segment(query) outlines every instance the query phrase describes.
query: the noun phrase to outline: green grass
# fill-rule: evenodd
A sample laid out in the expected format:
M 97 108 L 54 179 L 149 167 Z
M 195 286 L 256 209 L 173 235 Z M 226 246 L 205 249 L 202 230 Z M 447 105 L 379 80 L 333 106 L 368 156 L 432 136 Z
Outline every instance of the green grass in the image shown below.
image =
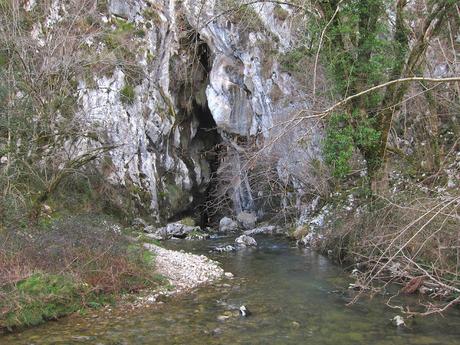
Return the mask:
M 132 104 L 134 101 L 135 97 L 135 93 L 133 85 L 127 84 L 121 89 L 120 93 L 121 101 L 126 104 Z
M 86 303 L 95 302 L 95 296 L 89 293 L 89 289 L 85 285 L 79 284 L 72 279 L 72 277 L 64 275 L 56 275 L 41 273 L 37 273 L 18 283 L 15 288 L 16 299 L 11 299 L 1 302 L 0 307 L 8 310 L 0 320 L 0 326 L 10 329 L 17 327 L 32 326 L 42 323 L 47 320 L 56 319 L 60 317 L 77 311 L 81 309 L 85 306 L 85 297 L 89 298 Z

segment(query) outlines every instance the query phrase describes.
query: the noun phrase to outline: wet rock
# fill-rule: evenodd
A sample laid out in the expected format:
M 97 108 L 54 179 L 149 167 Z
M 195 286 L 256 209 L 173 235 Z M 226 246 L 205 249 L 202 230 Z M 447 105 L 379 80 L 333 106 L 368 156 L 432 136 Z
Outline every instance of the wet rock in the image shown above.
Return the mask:
M 295 328 L 296 329 L 300 327 L 300 323 L 296 321 L 292 321 L 291 324 L 292 328 Z
M 256 224 L 257 218 L 255 214 L 246 212 L 241 212 L 237 215 L 237 219 L 243 228 L 249 230 L 254 228 Z
M 398 315 L 396 315 L 392 320 L 394 324 L 398 327 L 402 327 L 406 325 L 405 324 L 404 318 Z
M 248 308 L 244 305 L 242 305 L 239 309 L 240 315 L 244 317 L 250 316 L 252 314 Z
M 310 247 L 315 246 L 315 244 L 323 238 L 319 235 L 313 232 L 310 232 L 300 240 L 298 241 L 297 242 L 298 245 L 303 245 L 301 246 Z
M 194 231 L 188 234 L 187 234 L 185 239 L 188 240 L 204 240 L 209 238 L 210 236 L 209 234 L 202 231 Z
M 249 230 L 244 231 L 243 234 L 246 235 L 250 236 L 260 234 L 272 235 L 281 233 L 282 231 L 282 229 L 276 226 L 262 226 L 264 227 L 260 227 Z
M 187 226 L 179 223 L 173 223 L 166 226 L 158 229 L 152 226 L 148 226 L 144 228 L 144 232 L 147 232 L 146 236 L 153 239 L 158 240 L 164 240 L 174 238 L 178 238 L 192 240 L 203 240 L 209 238 L 209 234 L 204 232 L 198 227 Z
M 234 277 L 234 275 L 230 272 L 225 272 L 224 275 L 225 277 L 230 279 Z
M 220 246 L 213 248 L 212 247 L 212 251 L 219 252 L 229 252 L 234 251 L 237 249 L 234 246 L 230 245 L 226 245 L 224 246 Z
M 219 223 L 219 232 L 223 233 L 232 232 L 238 230 L 238 225 L 235 221 L 228 217 L 225 217 L 221 219 Z
M 219 315 L 217 318 L 218 321 L 223 322 L 229 319 L 230 317 L 230 315 Z
M 235 239 L 235 243 L 237 246 L 244 247 L 248 247 L 257 246 L 257 242 L 256 241 L 253 237 L 246 235 L 242 235 Z

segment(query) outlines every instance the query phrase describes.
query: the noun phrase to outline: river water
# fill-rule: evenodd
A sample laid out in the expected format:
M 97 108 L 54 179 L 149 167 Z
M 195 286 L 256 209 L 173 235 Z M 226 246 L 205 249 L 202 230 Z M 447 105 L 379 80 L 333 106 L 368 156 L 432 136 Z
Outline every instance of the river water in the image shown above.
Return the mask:
M 217 254 L 208 254 L 210 245 L 231 243 L 231 239 L 219 239 L 208 241 L 174 241 L 166 243 L 167 247 L 184 250 L 200 254 L 205 253 L 221 263 L 224 269 L 235 274 L 234 280 L 220 282 L 215 286 L 198 289 L 195 293 L 173 299 L 160 306 L 133 310 L 116 310 L 109 312 L 92 312 L 86 316 L 73 316 L 19 333 L 0 338 L 0 344 L 98 344 L 102 345 L 141 344 L 161 345 L 166 344 L 202 345 L 209 344 L 319 344 L 344 345 L 373 344 L 377 345 L 392 344 L 443 345 L 460 344 L 460 312 L 455 311 L 445 318 L 440 316 L 413 320 L 404 328 L 398 328 L 390 322 L 398 312 L 385 306 L 386 297 L 364 298 L 352 306 L 345 306 L 354 294 L 345 288 L 352 281 L 344 271 L 326 258 L 307 249 L 296 248 L 292 243 L 279 239 L 256 237 L 260 247 L 231 253 Z M 245 304 L 253 314 L 246 318 L 239 316 L 237 308 Z M 404 302 L 412 302 L 406 298 Z

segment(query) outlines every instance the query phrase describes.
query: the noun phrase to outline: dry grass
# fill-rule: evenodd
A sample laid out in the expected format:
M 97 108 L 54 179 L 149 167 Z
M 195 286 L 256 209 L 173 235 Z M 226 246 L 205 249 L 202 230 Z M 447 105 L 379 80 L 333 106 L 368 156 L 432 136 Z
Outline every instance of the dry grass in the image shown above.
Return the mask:
M 99 217 L 79 216 L 55 222 L 46 229 L 29 230 L 25 232 L 20 228 L 0 234 L 0 328 L 12 328 L 40 323 L 47 319 L 61 316 L 89 306 L 100 305 L 100 301 L 127 292 L 133 292 L 158 285 L 159 281 L 154 272 L 154 256 L 137 244 L 131 243 L 121 232 L 121 228 L 108 220 L 99 220 Z M 61 296 L 54 302 L 55 295 Z
M 445 306 L 459 303 L 460 285 L 459 275 L 460 259 L 460 219 L 459 214 L 460 194 L 434 193 L 433 191 L 419 192 L 406 191 L 394 194 L 391 198 L 380 198 L 367 205 L 359 213 L 337 212 L 333 215 L 338 219 L 326 232 L 324 241 L 321 245 L 323 251 L 331 250 L 333 255 L 342 262 L 353 263 L 361 271 L 356 284 L 364 290 L 379 291 L 392 282 L 401 285 L 400 293 L 422 293 L 439 300 L 437 304 L 431 303 L 425 306 L 425 310 L 416 313 L 399 306 L 405 313 L 426 315 L 443 311 Z

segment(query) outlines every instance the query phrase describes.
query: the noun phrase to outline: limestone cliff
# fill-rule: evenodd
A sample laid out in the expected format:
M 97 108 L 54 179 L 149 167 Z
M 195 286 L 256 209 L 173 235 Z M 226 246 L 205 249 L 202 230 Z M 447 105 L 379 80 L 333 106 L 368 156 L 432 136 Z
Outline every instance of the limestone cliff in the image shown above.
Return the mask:
M 126 190 L 126 196 L 133 199 L 156 220 L 161 222 L 185 214 L 206 201 L 212 175 L 218 173 L 223 161 L 232 169 L 237 181 L 227 191 L 236 211 L 247 210 L 256 211 L 257 204 L 241 159 L 242 146 L 262 147 L 278 137 L 281 124 L 299 110 L 308 108 L 307 94 L 293 75 L 280 66 L 279 57 L 295 48 L 304 19 L 295 7 L 265 2 L 240 7 L 227 0 L 164 0 L 160 1 L 140 0 L 109 0 L 96 2 L 98 18 L 106 33 L 103 39 L 88 39 L 86 48 L 111 56 L 123 52 L 122 63 L 118 60 L 109 71 L 95 71 L 90 76 L 80 77 L 78 84 L 78 120 L 82 127 L 97 134 L 98 140 L 89 139 L 79 144 L 82 148 L 101 145 L 101 141 L 117 146 L 106 156 L 104 171 L 111 183 L 121 186 Z M 300 133 L 305 139 L 305 129 L 289 128 L 293 135 L 283 140 L 290 152 L 277 156 L 273 163 L 281 180 L 290 183 L 300 154 L 315 158 L 318 154 L 318 130 L 310 131 L 310 141 L 297 144 Z M 65 12 L 66 1 L 54 0 L 50 15 L 58 22 L 60 14 Z M 35 40 L 47 35 L 46 31 L 41 26 L 35 28 Z M 128 31 L 133 33 L 128 40 L 118 42 L 116 36 Z M 30 0 L 26 5 L 26 10 L 32 11 L 36 3 Z M 301 186 L 297 186 L 294 194 L 302 194 Z

